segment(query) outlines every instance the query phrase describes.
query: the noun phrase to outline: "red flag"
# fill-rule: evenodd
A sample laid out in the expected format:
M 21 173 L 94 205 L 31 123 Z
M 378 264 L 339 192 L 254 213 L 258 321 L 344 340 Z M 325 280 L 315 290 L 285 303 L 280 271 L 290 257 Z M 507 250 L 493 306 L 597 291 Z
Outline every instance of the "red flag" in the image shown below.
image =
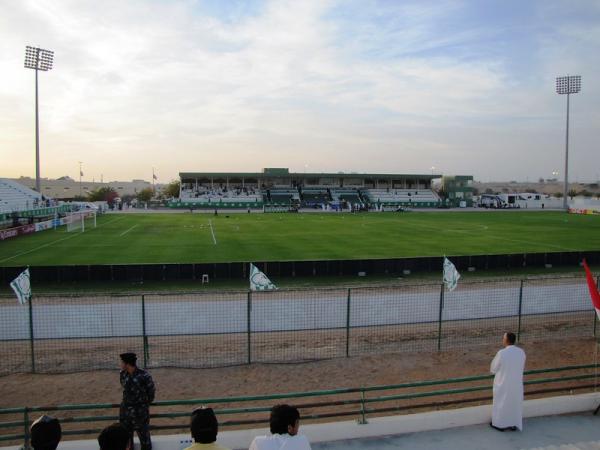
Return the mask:
M 592 275 L 585 259 L 583 259 L 583 264 L 586 274 L 587 282 L 592 301 L 594 307 L 596 311 L 600 320 L 600 294 L 598 290 L 597 286 Z

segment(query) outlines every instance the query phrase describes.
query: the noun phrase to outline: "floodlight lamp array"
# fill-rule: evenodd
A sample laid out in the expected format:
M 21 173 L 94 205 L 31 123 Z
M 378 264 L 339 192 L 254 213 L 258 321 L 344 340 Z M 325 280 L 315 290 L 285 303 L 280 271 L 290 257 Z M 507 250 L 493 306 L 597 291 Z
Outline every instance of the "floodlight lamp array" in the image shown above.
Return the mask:
M 559 94 L 572 94 L 580 92 L 581 88 L 581 76 L 577 75 L 578 76 L 565 76 L 556 78 L 556 92 Z
M 48 50 L 29 46 L 26 46 L 25 62 L 24 66 L 27 68 L 45 71 L 51 70 L 53 63 L 53 51 Z

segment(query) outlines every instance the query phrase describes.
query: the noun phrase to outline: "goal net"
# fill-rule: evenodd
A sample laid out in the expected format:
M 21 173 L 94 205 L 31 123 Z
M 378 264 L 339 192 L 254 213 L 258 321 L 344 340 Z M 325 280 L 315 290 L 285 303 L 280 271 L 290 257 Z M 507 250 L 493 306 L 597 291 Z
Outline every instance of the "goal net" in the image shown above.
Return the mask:
M 70 214 L 65 217 L 65 221 L 67 226 L 67 232 L 84 232 L 86 228 L 96 228 L 96 211 L 81 211 L 79 212 L 75 212 Z

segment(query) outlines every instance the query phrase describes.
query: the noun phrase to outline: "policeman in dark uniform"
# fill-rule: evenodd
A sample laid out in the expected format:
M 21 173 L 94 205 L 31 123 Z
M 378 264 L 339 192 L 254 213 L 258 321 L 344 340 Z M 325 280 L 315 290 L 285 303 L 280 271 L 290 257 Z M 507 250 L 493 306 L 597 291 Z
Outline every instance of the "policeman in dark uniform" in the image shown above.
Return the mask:
M 120 382 L 123 389 L 123 399 L 120 406 L 120 423 L 129 431 L 131 442 L 131 448 L 133 448 L 133 431 L 137 432 L 141 445 L 141 450 L 151 450 L 152 446 L 149 429 L 149 404 L 155 399 L 155 385 L 149 373 L 144 370 L 138 368 L 136 364 L 137 358 L 135 353 L 124 353 L 120 355 L 121 361 Z

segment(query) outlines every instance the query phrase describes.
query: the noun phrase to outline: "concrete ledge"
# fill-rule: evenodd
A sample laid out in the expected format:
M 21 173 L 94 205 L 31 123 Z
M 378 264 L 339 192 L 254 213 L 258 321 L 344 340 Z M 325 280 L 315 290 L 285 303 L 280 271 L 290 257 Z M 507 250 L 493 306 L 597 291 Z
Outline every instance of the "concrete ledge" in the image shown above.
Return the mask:
M 459 409 L 428 412 L 416 414 L 384 417 L 369 419 L 369 423 L 361 425 L 354 421 L 348 421 L 301 425 L 301 433 L 306 435 L 311 443 L 324 442 L 422 432 L 489 423 L 491 419 L 491 405 L 484 405 Z M 528 418 L 591 411 L 595 409 L 600 401 L 600 393 L 587 393 L 589 394 L 569 395 L 524 401 L 524 418 Z M 218 442 L 226 447 L 234 449 L 247 449 L 255 436 L 269 434 L 267 427 L 258 429 L 219 432 Z M 153 437 L 153 450 L 180 450 L 190 445 L 190 434 L 173 435 Z M 97 441 L 93 439 L 84 441 L 68 441 L 61 443 L 58 450 L 98 450 Z M 19 450 L 19 446 L 1 448 L 8 450 Z

